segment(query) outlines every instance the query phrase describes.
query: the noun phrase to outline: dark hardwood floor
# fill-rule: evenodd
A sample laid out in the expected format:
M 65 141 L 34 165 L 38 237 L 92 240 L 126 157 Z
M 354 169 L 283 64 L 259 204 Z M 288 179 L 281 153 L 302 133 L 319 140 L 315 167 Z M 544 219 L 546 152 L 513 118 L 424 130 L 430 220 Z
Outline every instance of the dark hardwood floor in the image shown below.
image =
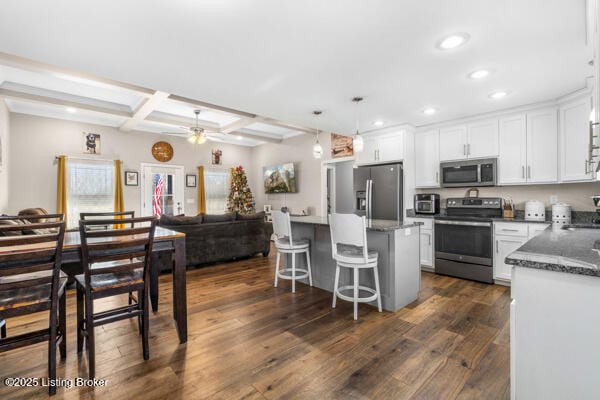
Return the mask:
M 418 301 L 395 313 L 379 312 L 367 305 L 359 305 L 359 321 L 352 320 L 352 304 L 340 300 L 336 309 L 331 309 L 331 293 L 299 284 L 295 295 L 290 292 L 289 281 L 283 281 L 278 289 L 273 287 L 274 255 L 188 271 L 188 308 L 189 342 L 180 346 L 171 318 L 171 287 L 169 274 L 161 276 L 159 312 L 150 317 L 150 361 L 144 361 L 136 321 L 132 319 L 99 327 L 96 336 L 96 378 L 108 380 L 106 387 L 59 389 L 55 398 L 104 399 L 188 399 L 275 399 L 279 398 L 328 399 L 509 399 L 509 289 L 501 286 L 488 285 L 422 272 L 422 290 Z M 38 345 L 0 354 L 0 377 L 46 377 L 46 344 Z M 76 311 L 74 290 L 68 293 L 68 360 L 58 362 L 57 376 L 66 378 L 87 377 L 86 355 L 77 356 L 75 331 Z M 0 383 L 0 397 L 4 400 L 20 398 L 47 398 L 47 388 L 13 388 Z M 45 324 L 45 315 L 8 320 L 9 335 Z M 112 301 L 127 302 L 125 297 Z

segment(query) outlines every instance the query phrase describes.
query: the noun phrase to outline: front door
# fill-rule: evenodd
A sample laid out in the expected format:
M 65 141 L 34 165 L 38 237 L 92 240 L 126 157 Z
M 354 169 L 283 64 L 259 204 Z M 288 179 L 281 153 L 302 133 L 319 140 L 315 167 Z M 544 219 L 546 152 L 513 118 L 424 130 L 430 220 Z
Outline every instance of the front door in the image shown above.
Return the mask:
M 179 215 L 184 213 L 184 166 L 169 166 L 154 164 L 142 164 L 142 202 L 141 206 L 142 212 L 142 216 L 163 215 Z

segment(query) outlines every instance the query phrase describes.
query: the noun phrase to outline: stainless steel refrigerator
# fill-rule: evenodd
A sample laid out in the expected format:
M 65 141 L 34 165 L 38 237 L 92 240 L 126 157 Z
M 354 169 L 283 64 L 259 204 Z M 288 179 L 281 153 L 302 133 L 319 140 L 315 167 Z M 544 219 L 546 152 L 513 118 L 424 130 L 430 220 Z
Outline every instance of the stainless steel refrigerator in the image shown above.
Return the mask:
M 403 220 L 403 170 L 401 162 L 390 164 L 358 167 L 354 169 L 353 182 L 355 197 L 355 214 L 364 215 L 370 219 Z

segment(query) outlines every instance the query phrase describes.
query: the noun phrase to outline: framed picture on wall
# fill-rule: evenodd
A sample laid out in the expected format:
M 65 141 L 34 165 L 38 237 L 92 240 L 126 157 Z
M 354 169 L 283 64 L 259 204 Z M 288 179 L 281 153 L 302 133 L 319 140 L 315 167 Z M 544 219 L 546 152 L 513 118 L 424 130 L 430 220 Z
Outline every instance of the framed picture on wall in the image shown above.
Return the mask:
M 196 175 L 186 175 L 186 187 L 196 187 L 197 185 L 197 179 Z
M 140 185 L 138 180 L 139 176 L 137 171 L 125 171 L 125 185 L 128 186 L 136 186 Z
M 101 154 L 101 141 L 100 134 L 93 133 L 87 132 L 83 132 L 84 152 L 86 154 L 92 154 L 97 155 Z

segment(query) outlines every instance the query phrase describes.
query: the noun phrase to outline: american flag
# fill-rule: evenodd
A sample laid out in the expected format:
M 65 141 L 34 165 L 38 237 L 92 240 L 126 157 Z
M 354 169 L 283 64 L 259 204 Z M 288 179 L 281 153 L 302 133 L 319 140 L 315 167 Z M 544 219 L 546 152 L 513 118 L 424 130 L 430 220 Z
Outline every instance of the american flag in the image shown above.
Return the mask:
M 154 190 L 153 205 L 154 215 L 160 217 L 162 212 L 161 205 L 161 199 L 163 188 L 164 181 L 161 174 L 156 174 L 154 180 Z

